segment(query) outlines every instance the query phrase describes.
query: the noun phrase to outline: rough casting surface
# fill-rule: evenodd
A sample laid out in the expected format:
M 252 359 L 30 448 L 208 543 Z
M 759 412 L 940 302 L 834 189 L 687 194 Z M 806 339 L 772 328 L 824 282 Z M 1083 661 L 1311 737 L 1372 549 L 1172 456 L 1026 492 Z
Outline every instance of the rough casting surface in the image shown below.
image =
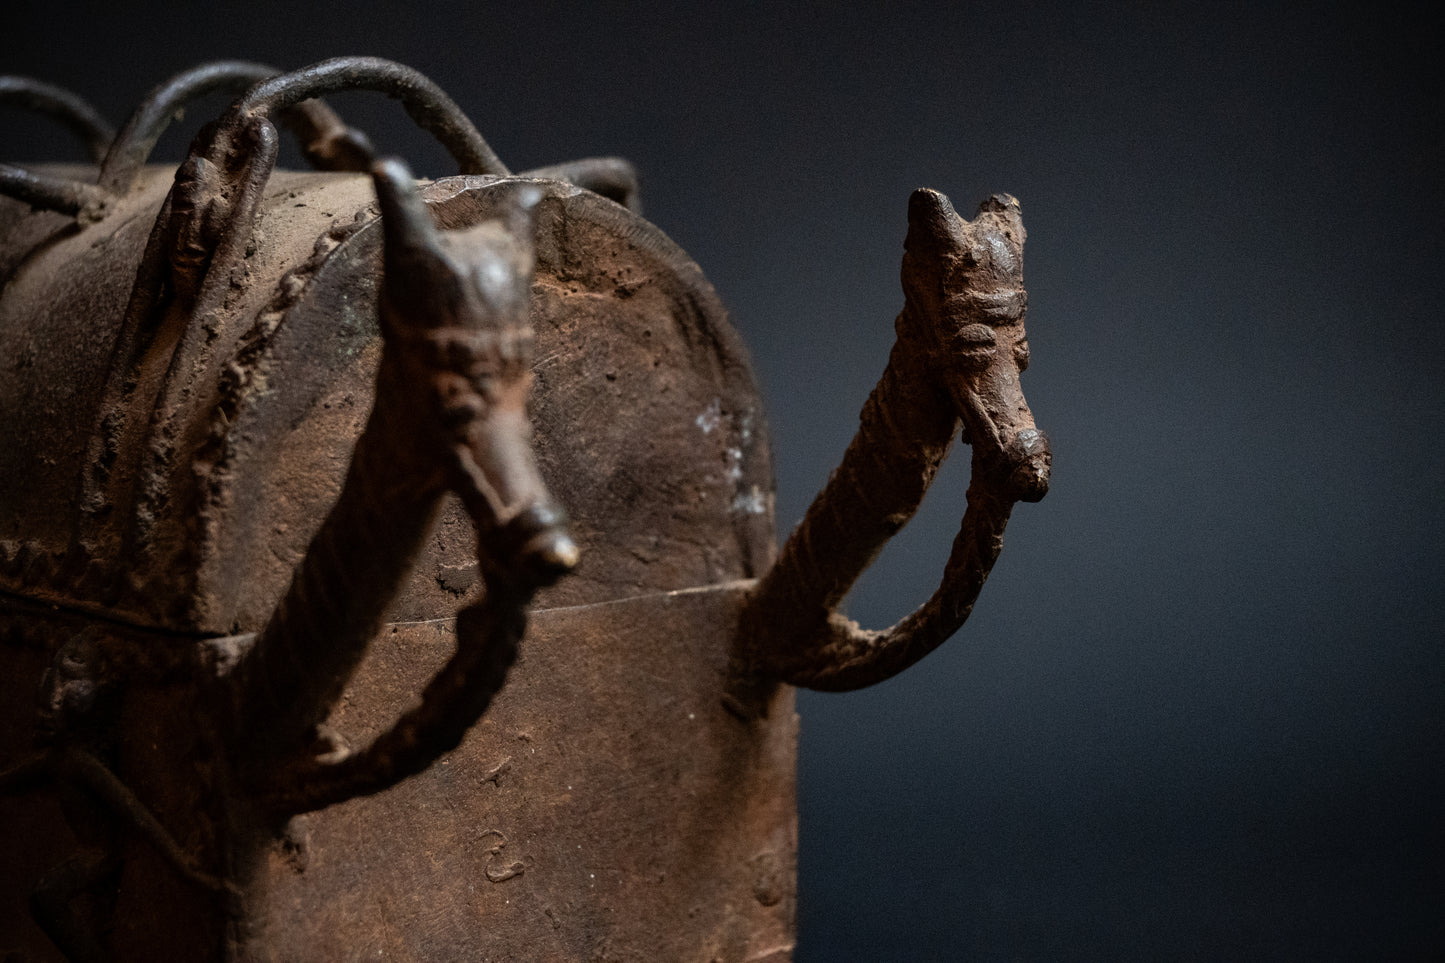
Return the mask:
M 781 551 L 774 551 L 772 468 L 762 408 L 743 347 L 698 266 L 636 211 L 636 180 L 627 162 L 600 157 L 512 175 L 449 98 L 417 72 L 382 60 L 346 57 L 285 75 L 252 63 L 207 64 L 158 86 L 117 135 L 75 95 L 30 79 L 0 78 L 0 103 L 48 113 L 84 139 L 97 166 L 0 167 L 0 955 L 24 959 L 789 960 L 794 933 L 796 685 L 837 691 L 872 684 L 912 665 L 960 628 L 997 557 L 1012 505 L 1044 497 L 1051 457 L 1018 384 L 1027 361 L 1019 204 L 997 194 L 968 222 L 938 192 L 918 190 L 909 202 L 897 342 L 840 466 Z M 936 594 L 887 631 L 863 630 L 836 611 L 855 579 L 914 512 L 958 433 L 973 451 L 967 511 Z M 350 88 L 392 96 L 456 158 L 460 174 L 421 184 L 316 98 Z M 238 95 L 175 172 L 145 165 L 162 130 L 188 101 L 217 90 Z M 297 136 L 315 172 L 274 171 L 280 124 Z

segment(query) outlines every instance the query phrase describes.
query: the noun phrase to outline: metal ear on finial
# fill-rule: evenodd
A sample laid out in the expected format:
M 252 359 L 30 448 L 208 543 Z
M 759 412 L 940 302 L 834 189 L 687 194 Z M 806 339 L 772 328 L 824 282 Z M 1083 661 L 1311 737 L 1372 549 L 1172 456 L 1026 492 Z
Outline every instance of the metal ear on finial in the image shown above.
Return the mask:
M 940 244 L 957 237 L 959 217 L 949 199 L 940 192 L 925 187 L 914 191 L 910 198 L 908 206 L 908 231 L 904 249 L 911 251 Z
M 381 213 L 388 260 L 401 251 L 421 249 L 436 250 L 437 232 L 425 204 L 421 199 L 411 169 L 395 156 L 379 160 L 372 165 L 371 171 Z
M 510 233 L 519 238 L 531 239 L 535 232 L 537 208 L 543 196 L 541 188 L 533 184 L 521 184 L 511 193 L 505 216 L 505 221 Z

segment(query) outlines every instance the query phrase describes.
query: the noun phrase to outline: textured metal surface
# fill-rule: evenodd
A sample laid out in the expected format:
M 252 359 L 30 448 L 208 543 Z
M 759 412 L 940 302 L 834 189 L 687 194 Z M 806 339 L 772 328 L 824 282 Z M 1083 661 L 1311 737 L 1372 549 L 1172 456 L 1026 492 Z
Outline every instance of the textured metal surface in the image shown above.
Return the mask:
M 966 618 L 995 558 L 1012 503 L 1043 497 L 1051 457 L 1017 385 L 1026 361 L 1018 202 L 998 196 L 967 223 L 935 192 L 914 194 L 897 346 L 842 466 L 774 565 L 773 484 L 765 423 L 744 350 L 701 270 L 636 210 L 636 177 L 624 161 L 591 158 L 512 177 L 446 95 L 407 67 L 354 57 L 278 77 L 252 63 L 209 64 L 160 86 L 119 134 L 102 169 L 54 168 L 25 173 L 101 192 L 92 208 L 0 202 L 0 704 L 0 807 L 7 863 L 0 884 L 0 948 L 80 959 L 572 959 L 787 960 L 796 902 L 793 683 L 843 689 L 887 678 L 941 643 Z M 868 633 L 833 614 L 854 578 L 914 510 L 960 424 L 975 453 L 968 514 L 937 596 L 893 631 Z M 398 97 L 469 171 L 417 189 L 399 161 L 370 165 L 371 174 L 273 172 L 282 117 L 321 167 L 363 167 L 369 147 L 312 96 L 358 86 Z M 138 166 L 177 103 L 256 79 L 174 173 Z
M 536 611 L 522 657 L 489 713 L 455 754 L 392 792 L 296 819 L 289 839 L 268 849 L 256 898 L 257 942 L 288 958 L 731 960 L 785 958 L 793 927 L 795 858 L 794 731 L 791 690 L 779 690 L 768 723 L 743 723 L 719 701 L 742 585 Z M 450 626 L 446 622 L 397 625 L 382 637 L 336 724 L 357 735 L 377 730 L 387 721 L 375 707 L 407 699 L 450 643 Z
M 613 894 L 589 907 L 586 890 L 554 881 L 545 900 L 563 925 L 523 899 L 516 912 L 546 925 L 540 932 L 516 922 L 499 930 L 586 957 L 585 948 L 668 946 L 715 945 L 724 959 L 787 946 L 792 916 L 794 716 L 782 701 L 764 722 L 744 723 L 724 710 L 721 695 L 741 588 L 711 595 L 704 611 L 653 617 L 656 593 L 745 579 L 767 566 L 771 550 L 771 476 L 758 399 L 743 354 L 702 274 L 656 230 L 593 194 L 553 181 L 536 208 L 538 277 L 534 290 L 536 448 L 543 473 L 569 507 L 583 559 L 575 576 L 547 592 L 513 680 L 495 711 L 515 727 L 552 731 L 579 774 L 586 759 L 638 792 L 581 796 L 564 789 L 569 769 L 554 761 L 528 794 L 507 796 L 527 813 L 547 812 L 546 791 L 570 797 L 596 820 L 569 815 L 565 837 L 591 841 L 593 857 L 612 866 Z M 365 420 L 378 361 L 375 315 L 383 243 L 365 179 L 339 180 L 279 174 L 273 215 L 282 222 L 310 217 L 323 241 L 309 259 L 297 243 L 291 285 L 218 331 L 214 343 L 240 345 L 259 319 L 285 314 L 252 372 L 269 387 L 236 410 L 219 511 L 208 518 L 220 537 L 193 577 L 160 577 L 134 593 L 136 621 L 158 623 L 168 611 L 195 611 L 179 594 L 204 598 L 203 617 L 185 628 L 198 633 L 255 632 L 265 623 L 342 481 L 349 444 Z M 413 925 L 394 924 L 393 947 L 454 946 L 487 938 L 487 946 L 508 947 L 470 895 L 484 875 L 437 871 L 431 856 L 402 872 L 394 846 L 332 847 L 318 879 L 340 878 L 362 904 L 340 902 L 334 913 L 295 914 L 272 898 L 273 864 L 292 842 L 257 828 L 252 838 L 243 928 L 226 937 L 248 953 L 326 931 L 303 919 L 347 920 L 347 938 L 372 945 L 350 920 L 399 892 L 425 892 L 436 934 L 423 940 Z M 198 646 L 172 642 L 167 667 L 130 674 L 126 708 L 146 724 L 115 764 L 174 834 L 216 861 L 214 826 L 225 814 L 223 789 L 194 762 L 217 751 L 217 737 L 198 729 L 193 680 Z M 381 634 L 380 653 L 414 638 L 405 659 L 363 664 L 331 726 L 353 745 L 365 745 L 415 695 L 454 639 L 449 616 L 479 582 L 472 535 L 460 502 L 449 502 L 389 617 L 421 626 Z M 142 956 L 160 946 L 199 945 L 228 931 L 214 895 L 191 886 L 143 845 L 125 860 L 114 942 L 118 954 Z M 415 799 L 433 776 L 476 767 L 463 757 L 423 776 L 418 788 L 302 817 L 323 830 L 343 813 L 371 828 L 415 822 L 420 854 L 439 852 L 443 829 L 416 819 Z M 444 225 L 483 221 L 507 189 L 486 178 L 453 178 L 427 189 Z M 518 819 L 492 797 L 461 794 L 451 801 L 462 823 Z M 177 489 L 175 515 L 159 514 L 152 524 L 184 531 L 194 496 Z M 696 715 L 696 742 L 683 754 L 673 739 L 684 704 Z M 336 232 L 325 225 L 349 199 L 369 212 L 359 226 L 343 214 Z M 36 580 L 24 594 L 57 598 L 76 586 Z M 595 685 L 593 711 L 569 718 L 580 687 Z M 266 505 L 292 509 L 266 526 L 243 525 Z M 646 854 L 645 873 L 619 890 L 619 870 Z M 288 896 L 312 879 L 281 859 Z M 459 752 L 489 754 L 487 721 Z M 622 625 L 603 626 L 609 600 L 627 599 Z M 123 557 L 95 560 L 116 578 L 131 577 Z M 625 913 L 618 892 L 630 892 L 648 911 Z M 143 635 L 110 645 L 157 647 L 157 640 Z M 534 819 L 511 851 L 547 828 Z M 551 876 L 573 881 L 553 849 Z M 547 658 L 526 655 L 546 638 Z M 28 616 L 25 638 L 42 637 Z M 687 762 L 687 779 L 667 773 Z M 164 894 L 152 903 L 128 894 Z
M 879 682 L 911 666 L 953 635 L 967 618 L 1001 550 L 1004 529 L 1016 501 L 1039 501 L 1047 493 L 1052 462 L 1049 441 L 1037 428 L 1019 382 L 1030 352 L 1024 327 L 1027 298 L 1023 286 L 1023 228 L 1017 199 L 999 194 L 984 202 L 972 223 L 960 218 L 944 195 L 923 188 L 912 195 L 902 271 L 905 305 L 896 323 L 897 339 L 882 377 L 861 413 L 859 430 L 838 468 L 786 544 L 750 603 L 746 637 L 753 673 L 824 691 L 853 689 Z M 864 630 L 836 611 L 851 585 L 887 542 L 915 512 L 960 429 L 973 451 L 967 508 L 937 591 L 923 606 L 884 632 Z

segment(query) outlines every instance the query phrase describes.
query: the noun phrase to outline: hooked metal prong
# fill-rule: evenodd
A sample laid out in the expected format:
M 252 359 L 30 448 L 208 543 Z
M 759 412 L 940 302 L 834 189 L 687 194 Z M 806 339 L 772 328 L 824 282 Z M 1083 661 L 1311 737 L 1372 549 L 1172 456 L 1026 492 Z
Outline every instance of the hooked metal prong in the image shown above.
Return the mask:
M 8 196 L 39 209 L 54 211 L 85 221 L 101 220 L 114 197 L 101 187 L 76 180 L 41 174 L 9 164 L 0 164 L 0 195 Z
M 57 120 L 85 143 L 90 159 L 98 164 L 102 161 L 115 135 L 114 129 L 89 102 L 69 90 L 29 77 L 8 75 L 0 77 L 0 103 L 40 113 Z

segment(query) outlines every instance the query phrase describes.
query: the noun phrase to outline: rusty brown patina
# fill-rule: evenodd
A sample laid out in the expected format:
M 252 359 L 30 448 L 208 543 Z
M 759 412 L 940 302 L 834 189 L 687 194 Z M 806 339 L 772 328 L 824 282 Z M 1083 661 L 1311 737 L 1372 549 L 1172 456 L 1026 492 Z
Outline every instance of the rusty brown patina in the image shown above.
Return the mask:
M 451 100 L 416 71 L 374 58 L 343 58 L 287 74 L 239 61 L 206 65 L 159 86 L 116 135 L 78 97 L 31 80 L 0 80 L 0 101 L 53 115 L 89 144 L 97 166 L 0 171 L 0 551 L 0 823 L 4 828 L 0 949 L 77 959 L 612 959 L 783 960 L 791 957 L 795 912 L 794 686 L 848 690 L 892 676 L 936 648 L 966 620 L 997 555 L 1012 505 L 1044 497 L 1051 457 L 1018 385 L 1027 361 L 1019 204 L 998 194 L 966 222 L 940 193 L 918 190 L 910 201 L 897 342 L 841 465 L 779 554 L 775 549 L 772 472 L 762 405 L 742 345 L 698 266 L 636 211 L 636 178 L 626 161 L 599 157 L 512 175 Z M 913 513 L 958 434 L 972 447 L 973 474 L 960 533 L 934 598 L 889 631 L 865 631 L 836 612 L 850 585 Z M 392 96 L 455 157 L 461 173 L 423 185 L 315 98 L 351 88 Z M 181 105 L 218 89 L 239 95 L 174 172 L 145 164 L 152 145 Z M 316 172 L 276 171 L 277 122 L 296 134 Z

